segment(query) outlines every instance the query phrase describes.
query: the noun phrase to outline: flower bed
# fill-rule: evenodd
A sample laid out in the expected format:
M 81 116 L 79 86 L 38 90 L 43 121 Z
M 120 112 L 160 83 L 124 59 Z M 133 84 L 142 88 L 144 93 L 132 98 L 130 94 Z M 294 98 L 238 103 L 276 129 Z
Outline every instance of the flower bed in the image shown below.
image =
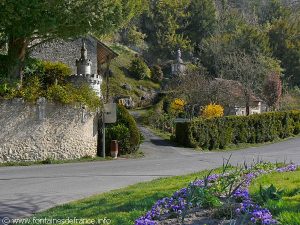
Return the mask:
M 272 216 L 271 212 L 267 209 L 260 206 L 252 199 L 249 193 L 249 187 L 252 180 L 263 174 L 274 172 L 283 173 L 297 170 L 297 166 L 293 164 L 288 165 L 283 167 L 279 167 L 270 163 L 259 163 L 249 168 L 248 167 L 231 169 L 228 164 L 223 166 L 223 170 L 221 174 L 210 174 L 202 179 L 191 182 L 187 188 L 184 188 L 176 192 L 169 198 L 164 198 L 156 202 L 156 204 L 146 214 L 135 221 L 135 225 L 156 225 L 160 221 L 169 218 L 176 218 L 182 223 L 191 210 L 192 209 L 199 208 L 199 210 L 204 209 L 228 208 L 233 207 L 235 208 L 234 213 L 235 218 L 241 218 L 248 223 L 264 225 L 265 224 L 277 224 L 278 222 Z

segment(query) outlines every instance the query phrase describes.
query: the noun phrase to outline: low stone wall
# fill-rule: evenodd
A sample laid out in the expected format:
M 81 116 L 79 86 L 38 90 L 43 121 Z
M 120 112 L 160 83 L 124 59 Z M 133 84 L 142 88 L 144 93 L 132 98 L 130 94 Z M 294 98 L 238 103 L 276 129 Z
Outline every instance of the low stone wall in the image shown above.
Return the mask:
M 65 160 L 63 159 L 74 159 L 86 156 L 96 156 L 97 150 L 97 118 L 96 113 L 92 113 L 83 108 L 78 107 L 66 106 L 47 102 L 45 99 L 41 99 L 35 104 L 24 103 L 22 99 L 17 99 L 9 101 L 0 101 L 0 162 L 12 162 L 45 160 L 46 158 Z

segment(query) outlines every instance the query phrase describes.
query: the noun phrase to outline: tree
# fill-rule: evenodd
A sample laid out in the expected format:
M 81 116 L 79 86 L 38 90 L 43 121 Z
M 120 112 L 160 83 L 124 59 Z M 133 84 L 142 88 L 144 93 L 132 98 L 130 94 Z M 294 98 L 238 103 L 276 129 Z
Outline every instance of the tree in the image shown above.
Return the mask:
M 216 14 L 216 10 L 215 6 L 214 1 L 210 0 L 192 0 L 187 10 L 189 13 L 187 20 L 188 25 L 187 26 L 184 30 L 185 35 L 193 42 L 191 43 L 197 44 L 201 43 L 202 39 L 214 33 L 216 26 L 217 19 Z
M 17 0 L 2 0 L 1 4 L 0 23 L 0 34 L 5 37 L 8 43 L 8 57 L 11 64 L 10 73 L 10 77 L 15 79 L 19 76 L 22 65 L 29 47 L 34 45 L 34 43 L 56 38 L 66 38 L 92 33 L 99 35 L 107 34 L 125 23 L 132 18 L 139 7 L 141 7 L 143 0 Z
M 209 103 L 210 101 L 209 88 L 209 81 L 207 78 L 207 72 L 204 70 L 199 69 L 197 70 L 188 70 L 183 76 L 182 74 L 178 75 L 172 79 L 170 81 L 168 85 L 168 91 L 170 92 L 171 96 L 172 97 L 177 98 L 181 98 L 186 99 L 187 103 L 193 105 L 204 105 Z
M 147 76 L 149 79 L 151 71 L 150 70 L 146 63 L 143 60 L 143 59 L 137 56 L 136 58 L 132 60 L 130 66 L 129 70 L 131 75 L 135 78 L 139 80 L 142 80 L 146 78 Z
M 282 83 L 280 77 L 280 75 L 276 73 L 270 73 L 267 77 L 264 84 L 263 89 L 264 98 L 269 108 L 274 109 L 274 110 L 277 109 L 282 93 Z
M 268 23 L 266 22 L 272 23 L 272 22 L 281 18 L 287 17 L 289 13 L 290 13 L 288 8 L 284 6 L 283 2 L 280 0 L 270 0 L 268 1 L 262 2 L 262 4 L 258 13 L 259 17 L 259 22 L 262 23 Z
M 270 54 L 270 45 L 268 35 L 262 28 L 256 26 L 250 25 L 249 26 L 248 24 L 243 26 L 233 34 L 231 36 L 231 43 L 235 48 L 245 52 L 249 54 L 256 54 L 260 53 L 266 55 Z
M 269 32 L 270 41 L 273 52 L 273 55 L 277 58 L 282 61 L 282 66 L 285 70 L 284 74 L 286 80 L 290 80 L 290 86 L 300 85 L 300 22 L 299 17 L 295 16 L 295 17 L 288 20 L 284 19 L 280 19 L 273 24 Z
M 219 67 L 220 69 L 219 73 L 222 78 L 233 80 L 240 82 L 244 101 L 246 109 L 246 115 L 250 114 L 251 99 L 251 95 L 262 96 L 263 84 L 266 78 L 267 74 L 277 70 L 280 68 L 277 61 L 273 59 L 260 55 L 250 55 L 240 51 L 235 52 L 230 54 L 222 59 L 222 63 Z
M 150 4 L 148 12 L 143 15 L 141 23 L 142 30 L 147 36 L 145 40 L 149 43 L 149 51 L 151 55 L 156 57 L 150 57 L 153 61 L 157 61 L 157 59 L 168 59 L 172 57 L 172 53 L 179 48 L 183 50 L 190 49 L 190 42 L 188 38 L 184 36 L 182 32 L 185 26 L 184 22 L 188 15 L 185 9 L 189 4 L 191 0 L 152 0 Z
M 164 77 L 163 71 L 162 70 L 160 66 L 158 65 L 156 65 L 152 67 L 151 70 L 151 77 L 154 82 L 158 82 L 158 83 L 162 81 Z

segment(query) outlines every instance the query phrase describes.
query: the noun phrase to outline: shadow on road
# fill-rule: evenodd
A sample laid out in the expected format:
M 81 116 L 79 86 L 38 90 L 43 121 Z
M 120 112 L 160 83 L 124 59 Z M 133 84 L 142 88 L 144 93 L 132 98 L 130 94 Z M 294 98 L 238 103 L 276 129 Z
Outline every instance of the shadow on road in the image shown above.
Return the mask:
M 157 146 L 170 147 L 175 147 L 177 146 L 173 143 L 172 142 L 161 139 L 150 139 L 150 142 L 155 145 Z
M 5 218 L 9 218 L 12 223 L 12 219 L 20 218 L 26 216 L 32 215 L 32 214 L 37 212 L 42 209 L 41 205 L 53 205 L 56 203 L 53 200 L 41 195 L 39 196 L 31 196 L 23 194 L 17 194 L 14 199 L 10 198 L 11 199 L 1 199 L 0 206 L 0 225 L 3 225 L 2 219 Z M 7 225 L 7 223 L 4 224 Z

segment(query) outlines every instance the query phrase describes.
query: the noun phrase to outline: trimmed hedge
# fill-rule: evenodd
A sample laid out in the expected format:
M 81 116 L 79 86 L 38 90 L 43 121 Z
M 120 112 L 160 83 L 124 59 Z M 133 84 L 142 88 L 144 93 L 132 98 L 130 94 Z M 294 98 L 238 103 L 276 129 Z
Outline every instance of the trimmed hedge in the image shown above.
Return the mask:
M 243 143 L 261 143 L 273 141 L 277 139 L 283 139 L 300 133 L 300 111 L 288 111 L 286 112 L 271 112 L 262 114 L 258 114 L 245 117 L 246 116 L 231 116 L 219 118 L 207 119 L 197 119 L 190 122 L 182 123 L 178 123 L 176 126 L 176 137 L 175 139 L 178 144 L 188 147 L 198 147 L 204 149 L 225 149 L 228 145 Z

